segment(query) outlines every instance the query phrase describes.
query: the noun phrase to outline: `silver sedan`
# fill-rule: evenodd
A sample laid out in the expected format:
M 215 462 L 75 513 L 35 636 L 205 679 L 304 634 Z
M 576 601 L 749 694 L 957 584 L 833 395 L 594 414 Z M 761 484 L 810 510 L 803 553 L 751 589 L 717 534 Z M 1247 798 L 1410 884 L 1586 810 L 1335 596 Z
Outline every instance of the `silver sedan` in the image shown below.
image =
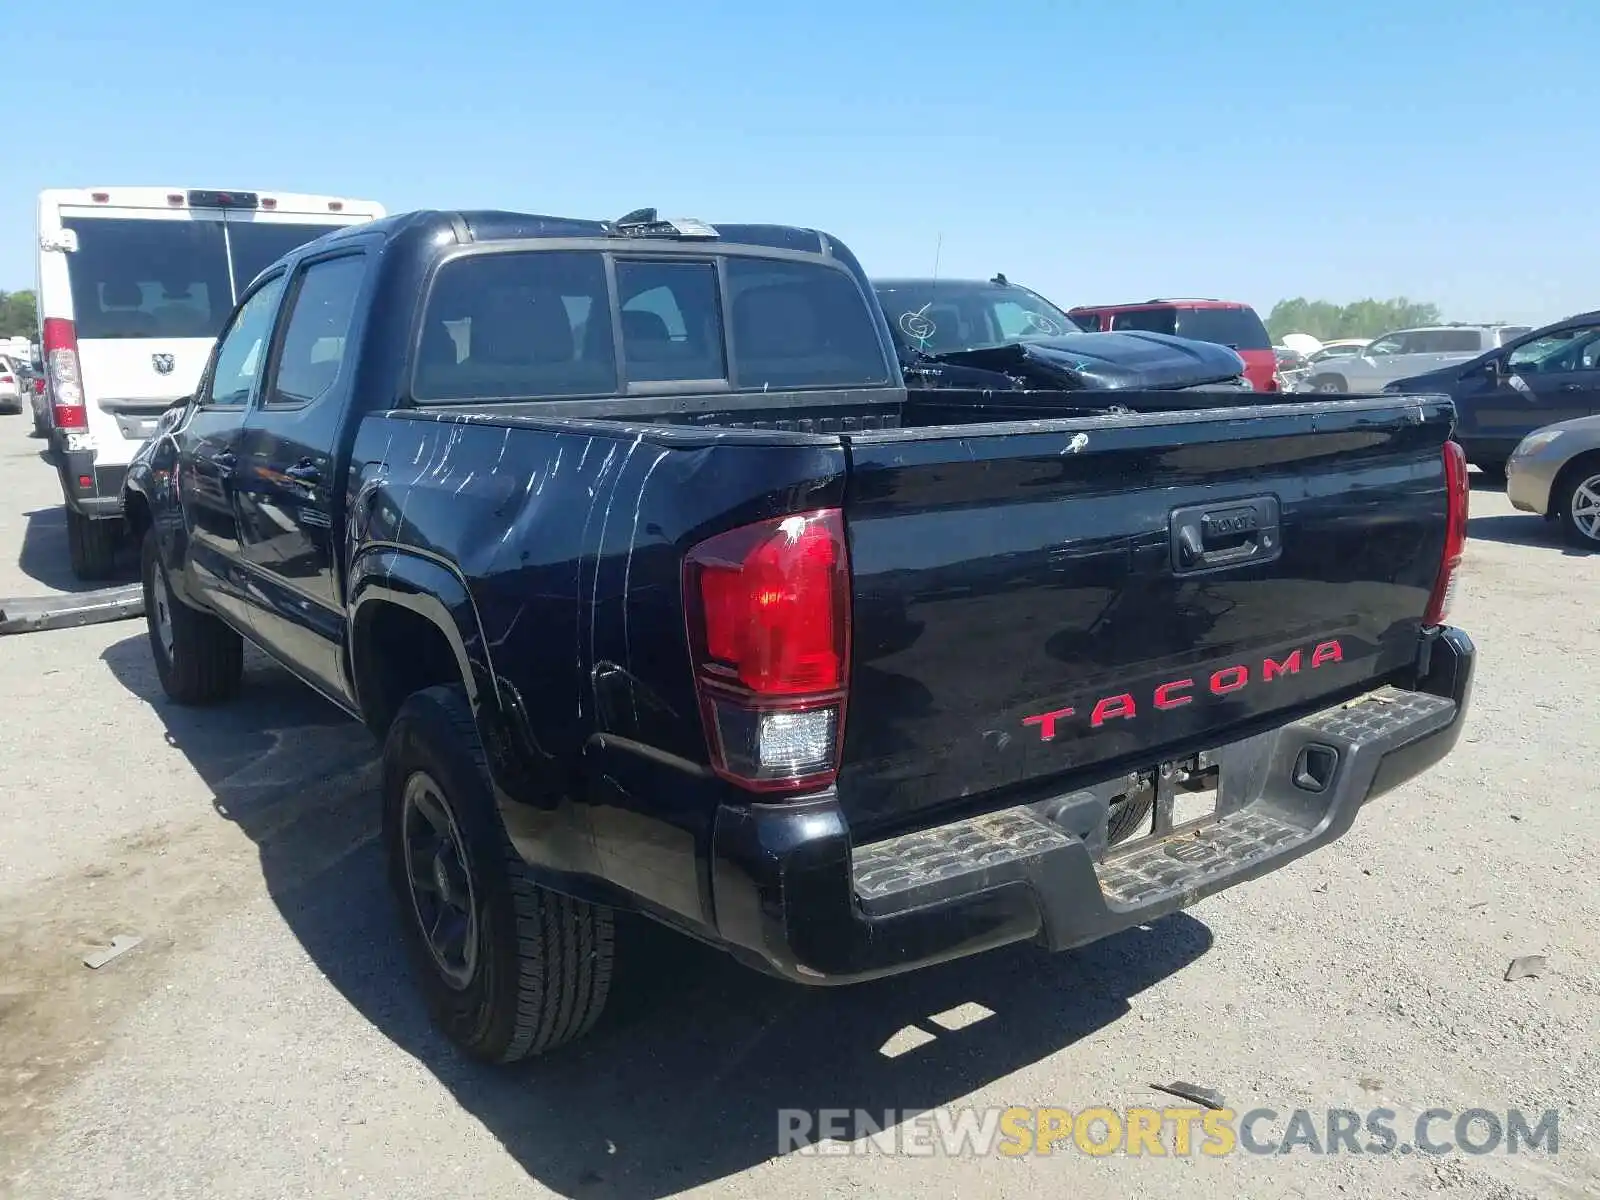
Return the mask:
M 1600 416 L 1588 416 L 1553 424 L 1531 432 L 1519 443 L 1506 464 L 1507 494 L 1514 508 L 1559 522 L 1569 542 L 1590 549 L 1600 549 Z

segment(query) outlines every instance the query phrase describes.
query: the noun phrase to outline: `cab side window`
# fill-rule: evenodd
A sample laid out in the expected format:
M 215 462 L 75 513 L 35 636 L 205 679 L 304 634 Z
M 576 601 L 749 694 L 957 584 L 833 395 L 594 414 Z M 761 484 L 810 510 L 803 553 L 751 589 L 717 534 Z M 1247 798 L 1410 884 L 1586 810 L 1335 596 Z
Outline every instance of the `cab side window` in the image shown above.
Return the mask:
M 272 385 L 267 394 L 266 407 L 298 407 L 314 403 L 330 391 L 339 379 L 347 359 L 349 335 L 366 272 L 366 255 L 353 254 L 311 263 L 301 273 L 293 296 Z
M 241 305 L 219 341 L 208 384 L 200 400 L 203 406 L 217 408 L 242 408 L 248 403 L 263 370 L 275 317 L 284 286 L 284 276 L 279 275 L 259 286 Z

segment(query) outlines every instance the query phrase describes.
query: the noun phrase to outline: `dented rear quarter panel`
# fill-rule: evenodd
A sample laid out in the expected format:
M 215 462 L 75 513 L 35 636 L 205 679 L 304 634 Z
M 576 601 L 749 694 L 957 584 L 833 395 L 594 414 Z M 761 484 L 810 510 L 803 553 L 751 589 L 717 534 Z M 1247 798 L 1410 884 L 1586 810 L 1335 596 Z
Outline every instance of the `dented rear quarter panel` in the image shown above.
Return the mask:
M 413 410 L 371 415 L 363 421 L 352 454 L 347 532 L 351 613 L 377 591 L 456 594 L 449 607 L 496 777 L 496 789 L 512 840 L 531 862 L 561 874 L 601 876 L 678 915 L 709 912 L 709 883 L 695 871 L 724 784 L 704 769 L 704 739 L 689 661 L 679 574 L 685 549 L 717 532 L 763 518 L 842 503 L 846 454 L 838 438 L 797 434 L 719 431 L 519 417 L 491 411 Z

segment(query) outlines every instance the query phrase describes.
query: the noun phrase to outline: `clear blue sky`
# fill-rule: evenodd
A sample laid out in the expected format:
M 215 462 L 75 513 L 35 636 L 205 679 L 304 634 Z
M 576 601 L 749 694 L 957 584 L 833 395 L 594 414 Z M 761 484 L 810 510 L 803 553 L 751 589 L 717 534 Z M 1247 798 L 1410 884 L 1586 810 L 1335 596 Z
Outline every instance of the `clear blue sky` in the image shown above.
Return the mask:
M 9 112 L 10 151 L 0 183 L 0 288 L 32 287 L 35 195 L 41 187 L 140 184 L 316 191 L 378 199 L 391 209 L 487 206 L 605 217 L 648 204 L 670 214 L 814 224 L 845 238 L 873 274 L 928 273 L 942 233 L 941 275 L 1006 273 L 1066 305 L 1181 293 L 1245 299 L 1262 310 L 1292 294 L 1339 300 L 1400 294 L 1439 302 L 1452 319 L 1544 320 L 1600 305 L 1600 245 L 1593 216 L 1600 166 L 1591 120 L 1600 108 L 1600 6 L 1588 0 L 1481 3 L 1476 0 L 1350 0 L 1298 17 L 1296 5 L 1255 0 L 1119 0 L 743 3 L 619 0 L 582 4 L 333 0 L 224 4 L 79 0 L 61 9 L 30 7 L 28 25 L 13 28 Z

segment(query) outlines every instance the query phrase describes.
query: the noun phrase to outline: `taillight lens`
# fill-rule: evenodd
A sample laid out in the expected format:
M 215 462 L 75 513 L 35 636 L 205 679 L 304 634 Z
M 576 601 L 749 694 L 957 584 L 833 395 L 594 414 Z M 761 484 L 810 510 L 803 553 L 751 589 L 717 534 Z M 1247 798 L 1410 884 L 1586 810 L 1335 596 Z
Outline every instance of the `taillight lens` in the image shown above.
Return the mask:
M 33 381 L 33 388 L 36 394 L 41 395 L 45 393 L 45 378 L 41 375 L 35 377 Z
M 1448 498 L 1447 528 L 1443 556 L 1424 617 L 1424 625 L 1438 626 L 1447 619 L 1453 601 L 1456 583 L 1466 544 L 1470 489 L 1467 465 L 1462 447 L 1453 440 L 1445 444 L 1443 457 Z
M 850 575 L 842 512 L 830 509 L 771 520 L 729 531 L 694 547 L 685 557 L 683 589 L 693 667 L 712 766 L 721 777 L 757 792 L 791 791 L 826 786 L 836 778 L 848 687 L 850 632 Z
M 82 429 L 87 427 L 87 414 L 74 323 L 61 318 L 46 318 L 43 324 L 43 351 L 52 393 L 53 420 L 57 427 L 63 429 Z

